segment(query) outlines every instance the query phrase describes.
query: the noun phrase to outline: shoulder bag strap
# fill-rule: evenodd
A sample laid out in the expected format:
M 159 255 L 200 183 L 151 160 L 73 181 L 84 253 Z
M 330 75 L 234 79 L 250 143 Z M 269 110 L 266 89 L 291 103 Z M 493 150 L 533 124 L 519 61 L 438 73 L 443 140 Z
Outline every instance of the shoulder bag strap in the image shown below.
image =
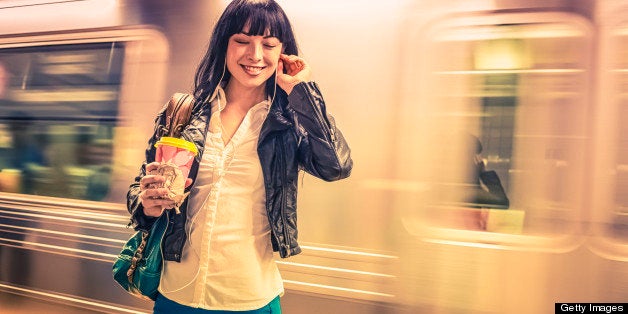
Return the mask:
M 183 130 L 189 122 L 194 101 L 194 97 L 189 94 L 179 93 L 175 93 L 168 103 L 166 111 L 165 136 L 174 137 L 180 137 Z

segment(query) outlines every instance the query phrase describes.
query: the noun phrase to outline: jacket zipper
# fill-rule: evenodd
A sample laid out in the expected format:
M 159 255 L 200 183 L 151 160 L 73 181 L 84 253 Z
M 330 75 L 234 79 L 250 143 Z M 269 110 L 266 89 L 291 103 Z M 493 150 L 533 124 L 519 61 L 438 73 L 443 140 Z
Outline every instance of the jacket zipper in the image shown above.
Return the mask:
M 283 163 L 283 167 L 280 168 L 282 173 L 282 193 L 280 213 L 281 219 L 283 226 L 283 231 L 284 239 L 283 244 L 286 245 L 286 257 L 289 257 L 291 255 L 290 250 L 288 243 L 289 243 L 288 238 L 286 221 L 285 217 L 286 195 L 285 191 L 286 181 L 286 176 L 285 169 L 287 169 L 287 163 L 285 159 L 284 148 L 280 143 L 279 148 L 280 152 L 279 156 L 281 156 L 281 160 Z

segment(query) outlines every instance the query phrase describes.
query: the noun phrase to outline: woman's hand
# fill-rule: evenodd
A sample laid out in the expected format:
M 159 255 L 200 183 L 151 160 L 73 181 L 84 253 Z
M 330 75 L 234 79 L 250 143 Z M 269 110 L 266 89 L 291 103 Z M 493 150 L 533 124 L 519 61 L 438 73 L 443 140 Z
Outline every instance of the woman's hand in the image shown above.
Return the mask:
M 142 205 L 145 215 L 153 217 L 160 217 L 165 209 L 174 207 L 175 202 L 169 199 L 164 198 L 168 193 L 168 188 L 157 188 L 157 186 L 162 186 L 165 181 L 165 177 L 160 175 L 153 175 L 147 174 L 140 181 L 140 191 L 139 198 Z M 160 163 L 156 162 L 146 165 L 146 173 L 149 173 L 154 170 L 157 169 Z
M 294 86 L 301 82 L 306 82 L 310 81 L 311 75 L 311 70 L 308 64 L 300 57 L 292 55 L 281 54 L 280 57 L 277 69 L 277 83 L 289 96 Z

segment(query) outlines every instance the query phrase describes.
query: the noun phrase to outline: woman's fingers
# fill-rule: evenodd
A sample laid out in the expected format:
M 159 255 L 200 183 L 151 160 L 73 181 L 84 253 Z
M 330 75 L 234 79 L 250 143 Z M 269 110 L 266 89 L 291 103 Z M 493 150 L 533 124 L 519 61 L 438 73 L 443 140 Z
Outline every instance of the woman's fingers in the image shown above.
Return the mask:
M 142 196 L 146 199 L 161 199 L 167 196 L 169 192 L 167 188 L 159 188 L 153 187 L 155 188 L 150 188 L 146 189 L 141 192 Z
M 157 187 L 161 185 L 165 182 L 165 177 L 160 175 L 145 175 L 140 181 L 140 190 L 142 191 L 156 187 Z
M 301 58 L 297 56 L 293 55 L 289 55 L 281 54 L 280 56 L 280 60 L 282 64 L 282 68 L 285 69 L 286 74 L 293 76 L 297 75 L 300 72 L 307 66 L 306 62 Z
M 157 198 L 153 198 L 143 192 L 144 193 L 143 198 L 141 195 L 141 201 L 143 208 L 144 214 L 148 216 L 157 217 L 162 214 L 164 209 L 170 208 L 174 208 L 174 203 L 171 199 Z
M 144 213 L 148 216 L 156 217 L 161 215 L 164 209 L 169 208 L 174 208 L 175 202 L 167 198 L 164 198 L 168 193 L 167 189 L 163 188 L 152 188 L 142 191 L 140 194 L 140 201 L 144 209 Z
M 148 216 L 158 217 L 162 214 L 164 209 L 174 207 L 175 202 L 166 197 L 169 192 L 167 188 L 162 187 L 165 181 L 165 177 L 158 175 L 145 175 L 140 181 L 140 193 L 139 198 L 144 210 L 144 214 Z M 145 171 L 149 172 L 157 168 L 160 164 L 155 162 L 147 165 Z
M 160 163 L 158 162 L 153 162 L 146 165 L 146 173 L 150 173 L 151 171 L 155 170 L 159 167 Z
M 278 67 L 277 83 L 286 93 L 290 94 L 294 86 L 301 82 L 306 82 L 310 81 L 311 71 L 307 62 L 298 56 L 292 55 L 281 54 Z

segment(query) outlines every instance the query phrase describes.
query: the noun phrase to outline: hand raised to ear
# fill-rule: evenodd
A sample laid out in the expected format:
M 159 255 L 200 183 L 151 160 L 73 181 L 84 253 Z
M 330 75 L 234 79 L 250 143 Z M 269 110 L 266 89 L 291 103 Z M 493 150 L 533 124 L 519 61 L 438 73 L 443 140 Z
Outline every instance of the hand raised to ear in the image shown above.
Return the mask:
M 311 75 L 311 70 L 308 64 L 300 56 L 281 54 L 277 69 L 277 84 L 288 94 L 290 94 L 294 86 L 301 82 L 305 82 L 310 81 Z

